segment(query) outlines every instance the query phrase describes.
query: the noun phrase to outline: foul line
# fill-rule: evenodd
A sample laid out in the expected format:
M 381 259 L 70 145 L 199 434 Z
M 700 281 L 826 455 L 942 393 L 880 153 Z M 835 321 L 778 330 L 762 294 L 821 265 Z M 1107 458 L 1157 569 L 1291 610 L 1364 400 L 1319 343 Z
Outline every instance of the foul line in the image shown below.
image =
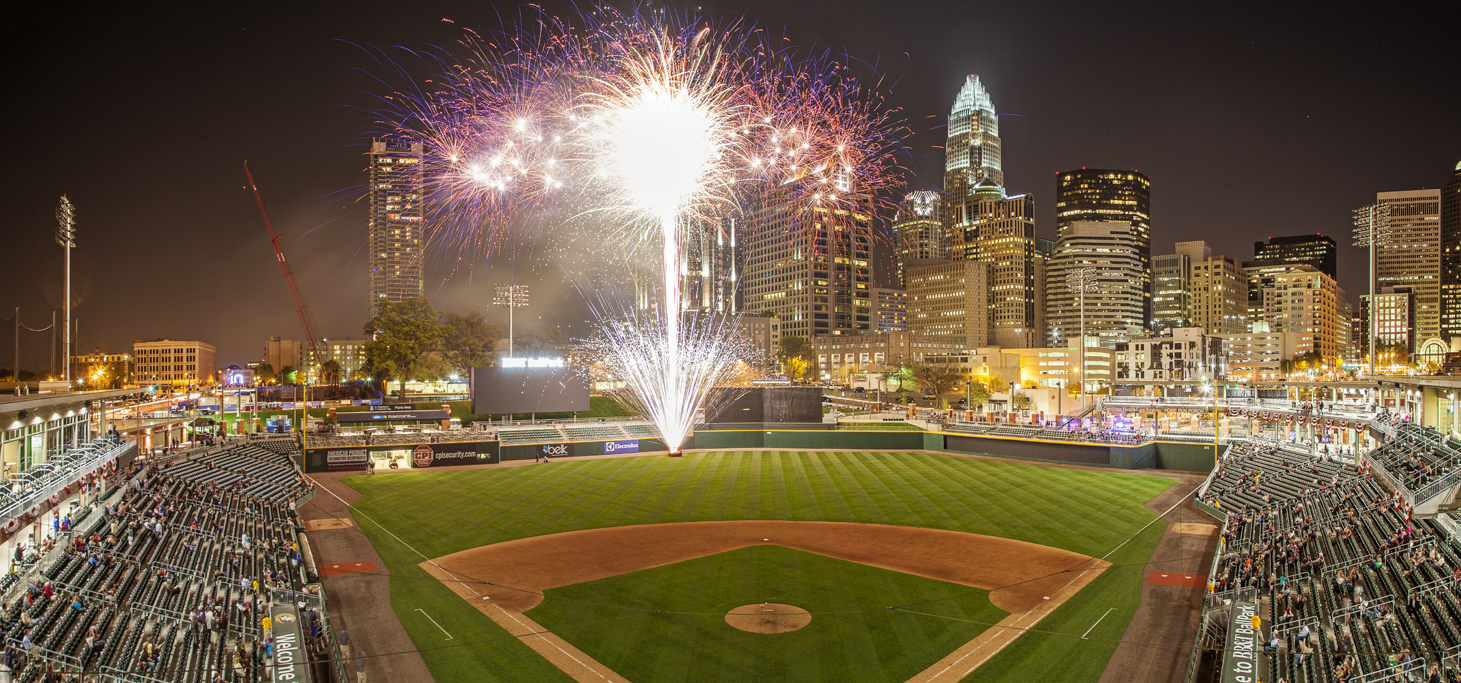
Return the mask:
M 429 616 L 425 611 L 419 608 L 416 608 L 415 611 L 421 612 L 424 616 L 440 629 L 447 636 L 447 640 L 453 639 L 450 633 L 449 633 Z
M 1085 640 L 1089 634 L 1105 617 L 1109 615 L 1110 612 L 1115 610 L 1115 608 L 1110 608 L 1107 612 L 1102 615 L 1083 635 L 1082 633 L 1081 639 Z
M 448 576 L 454 576 L 454 573 L 442 567 L 433 560 L 405 542 L 374 519 L 354 509 L 345 501 L 323 484 L 309 477 L 312 482 L 329 493 L 343 504 L 352 515 L 357 515 L 369 521 L 396 540 Z M 542 633 L 536 634 L 572 660 L 606 681 L 610 680 L 593 667 L 587 665 Z M 498 608 L 502 612 L 511 618 L 526 630 L 530 632 L 537 630 L 530 628 L 507 610 Z M 458 579 L 458 583 L 480 597 L 482 594 Z

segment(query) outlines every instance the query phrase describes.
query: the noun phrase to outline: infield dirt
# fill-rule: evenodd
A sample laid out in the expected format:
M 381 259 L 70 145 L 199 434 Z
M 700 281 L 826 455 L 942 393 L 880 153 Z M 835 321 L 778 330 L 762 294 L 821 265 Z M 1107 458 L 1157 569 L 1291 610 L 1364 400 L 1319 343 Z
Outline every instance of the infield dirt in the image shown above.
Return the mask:
M 514 540 L 454 553 L 421 563 L 421 567 L 516 636 L 538 633 L 523 641 L 579 681 L 626 680 L 521 614 L 541 602 L 543 591 L 759 545 L 776 545 L 918 576 L 990 590 L 989 601 L 1010 615 L 909 681 L 919 683 L 958 682 L 1100 574 L 1110 563 L 1073 552 L 1011 539 L 927 528 L 857 523 L 743 520 L 637 525 L 576 531 Z

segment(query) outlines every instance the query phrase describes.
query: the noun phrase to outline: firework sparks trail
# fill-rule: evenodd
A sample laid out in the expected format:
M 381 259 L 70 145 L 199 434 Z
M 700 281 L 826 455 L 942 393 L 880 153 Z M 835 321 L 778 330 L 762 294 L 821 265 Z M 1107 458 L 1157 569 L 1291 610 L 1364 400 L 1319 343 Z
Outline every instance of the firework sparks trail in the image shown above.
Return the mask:
M 469 42 L 470 60 L 442 60 L 429 88 L 392 92 L 381 115 L 384 134 L 427 142 L 423 170 L 427 185 L 428 248 L 474 259 L 494 250 L 516 219 L 559 220 L 602 233 L 606 244 L 655 249 L 661 272 L 656 306 L 647 313 L 601 300 L 593 309 L 602 336 L 589 347 L 602 353 L 601 365 L 628 386 L 627 403 L 656 426 L 672 453 L 680 449 L 715 384 L 726 381 L 751 358 L 749 345 L 738 342 L 737 324 L 683 310 L 680 276 L 687 233 L 724 229 L 724 221 L 752 208 L 775 207 L 803 225 L 836 221 L 838 215 L 876 215 L 877 204 L 897 182 L 898 131 L 876 93 L 847 74 L 850 68 L 826 56 L 803 58 L 769 38 L 764 30 L 736 21 L 719 28 L 696 16 L 655 11 L 648 16 L 599 7 L 579 18 L 581 27 L 548 15 Z M 810 305 L 794 315 L 811 319 Z

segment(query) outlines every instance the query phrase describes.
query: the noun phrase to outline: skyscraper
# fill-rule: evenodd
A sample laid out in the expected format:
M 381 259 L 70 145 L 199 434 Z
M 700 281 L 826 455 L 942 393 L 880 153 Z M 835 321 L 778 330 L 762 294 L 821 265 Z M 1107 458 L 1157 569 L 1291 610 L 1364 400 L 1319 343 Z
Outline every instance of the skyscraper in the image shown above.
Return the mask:
M 1208 335 L 1235 334 L 1249 331 L 1247 306 L 1248 302 L 1247 281 L 1243 271 L 1232 257 L 1217 255 L 1204 260 L 1192 262 L 1189 283 L 1188 298 L 1191 326 L 1203 328 Z
M 1141 294 L 1141 316 L 1137 324 L 1144 328 L 1150 328 L 1153 314 L 1150 204 L 1150 178 L 1136 171 L 1085 168 L 1057 174 L 1056 223 L 1059 234 L 1064 235 L 1065 227 L 1078 222 L 1101 222 L 1120 221 L 1130 225 L 1129 237 L 1136 250 L 1140 268 L 1134 275 Z
M 937 264 L 913 266 L 907 272 L 908 328 L 915 336 L 947 341 L 953 349 L 970 349 L 988 345 L 990 335 L 990 319 L 989 265 L 968 259 Z
M 1272 281 L 1264 286 L 1265 291 L 1260 300 L 1264 302 L 1264 309 L 1255 323 L 1262 322 L 1269 333 L 1296 333 L 1294 352 L 1300 354 L 1315 352 L 1331 367 L 1350 347 L 1353 312 L 1344 291 L 1332 277 L 1307 264 L 1292 264 L 1288 272 L 1274 275 Z
M 1264 292 L 1271 287 L 1275 276 L 1294 271 L 1297 265 L 1307 265 L 1337 280 L 1337 246 L 1334 240 L 1321 234 L 1270 237 L 1266 242 L 1254 242 L 1254 259 L 1241 264 L 1248 280 L 1248 319 L 1250 323 L 1264 319 L 1265 304 L 1263 300 Z
M 1044 259 L 1037 246 L 1034 234 L 1034 198 L 1028 194 L 1007 198 L 1003 188 L 987 176 L 974 185 L 969 193 L 951 204 L 948 214 L 953 227 L 951 255 L 954 260 L 977 261 L 988 265 L 989 343 L 1006 348 L 1023 348 L 1039 345 L 1044 331 Z
M 1158 333 L 1167 329 L 1187 327 L 1189 323 L 1189 309 L 1188 294 L 1190 270 L 1190 260 L 1185 254 L 1167 254 L 1154 257 L 1153 277 L 1154 281 L 1153 310 L 1153 330 Z
M 1442 312 L 1441 335 L 1448 340 L 1461 336 L 1461 163 L 1458 163 L 1452 176 L 1441 191 L 1442 261 Z
M 371 310 L 376 311 L 383 302 L 398 302 L 406 299 L 424 296 L 424 284 L 422 280 L 422 249 L 424 238 L 423 176 L 421 164 L 424 149 L 421 143 L 374 139 L 369 154 L 369 250 Z
M 1390 205 L 1390 239 L 1378 249 L 1376 282 L 1379 287 L 1408 288 L 1415 315 L 1408 322 L 1414 323 L 1416 339 L 1409 351 L 1414 354 L 1418 344 L 1440 336 L 1441 220 L 1441 190 L 1378 192 L 1376 201 Z
M 814 335 L 839 334 L 876 329 L 877 322 L 872 307 L 873 272 L 871 263 L 872 225 L 870 217 L 843 209 L 814 209 L 794 214 L 787 204 L 771 202 L 752 210 L 743 239 L 745 244 L 742 287 L 743 311 L 749 315 L 770 312 L 779 317 L 779 333 L 782 337 L 795 336 L 810 340 Z
M 949 255 L 949 238 L 943 219 L 943 200 L 937 193 L 930 191 L 915 191 L 906 196 L 896 215 L 892 226 L 895 234 L 896 266 L 896 282 L 905 287 L 904 272 L 907 264 L 929 259 L 947 259 Z
M 1204 241 L 1177 242 L 1174 254 L 1154 256 L 1153 276 L 1154 280 L 1153 305 L 1153 330 L 1158 333 L 1167 329 L 1189 327 L 1192 323 L 1192 303 L 1190 299 L 1192 268 L 1193 262 L 1202 262 L 1211 258 L 1211 245 Z
M 686 239 L 682 253 L 682 310 L 697 311 L 719 315 L 734 315 L 739 312 L 737 285 L 737 219 L 727 218 L 723 229 L 710 228 L 689 232 L 695 237 Z
M 1004 185 L 998 119 L 992 100 L 977 74 L 970 74 L 957 95 L 949 116 L 946 150 L 946 169 L 944 190 L 952 197 L 959 198 L 982 179 L 986 177 L 1000 186 Z
M 1113 349 L 1115 344 L 1142 336 L 1144 327 L 1143 316 L 1148 299 L 1143 284 L 1144 268 L 1133 224 L 1126 221 L 1074 221 L 1061 226 L 1055 250 L 1049 261 L 1045 286 L 1046 317 L 1050 346 L 1062 348 L 1070 338 L 1079 338 L 1082 327 L 1082 310 L 1080 297 L 1068 288 L 1074 270 L 1086 267 L 1094 268 L 1099 285 L 1098 291 L 1084 294 L 1084 329 L 1087 337 L 1098 337 L 1100 346 Z

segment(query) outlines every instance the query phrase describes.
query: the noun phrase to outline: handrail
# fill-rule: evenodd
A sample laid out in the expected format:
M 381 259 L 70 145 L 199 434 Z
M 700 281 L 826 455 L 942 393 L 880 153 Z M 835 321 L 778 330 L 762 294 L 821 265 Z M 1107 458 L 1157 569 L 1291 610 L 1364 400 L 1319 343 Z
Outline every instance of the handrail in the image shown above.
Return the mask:
M 53 461 L 16 476 L 10 480 L 12 486 L 19 484 L 23 487 L 20 497 L 11 497 L 0 505 L 0 521 L 7 521 L 55 495 L 67 486 L 77 483 L 77 478 L 89 473 L 116 459 L 128 450 L 137 448 L 134 439 L 116 444 L 110 444 L 103 448 L 95 448 L 104 442 L 94 442 L 70 452 L 78 457 L 67 458 L 58 464 Z M 22 477 L 35 480 L 29 485 L 22 483 Z

